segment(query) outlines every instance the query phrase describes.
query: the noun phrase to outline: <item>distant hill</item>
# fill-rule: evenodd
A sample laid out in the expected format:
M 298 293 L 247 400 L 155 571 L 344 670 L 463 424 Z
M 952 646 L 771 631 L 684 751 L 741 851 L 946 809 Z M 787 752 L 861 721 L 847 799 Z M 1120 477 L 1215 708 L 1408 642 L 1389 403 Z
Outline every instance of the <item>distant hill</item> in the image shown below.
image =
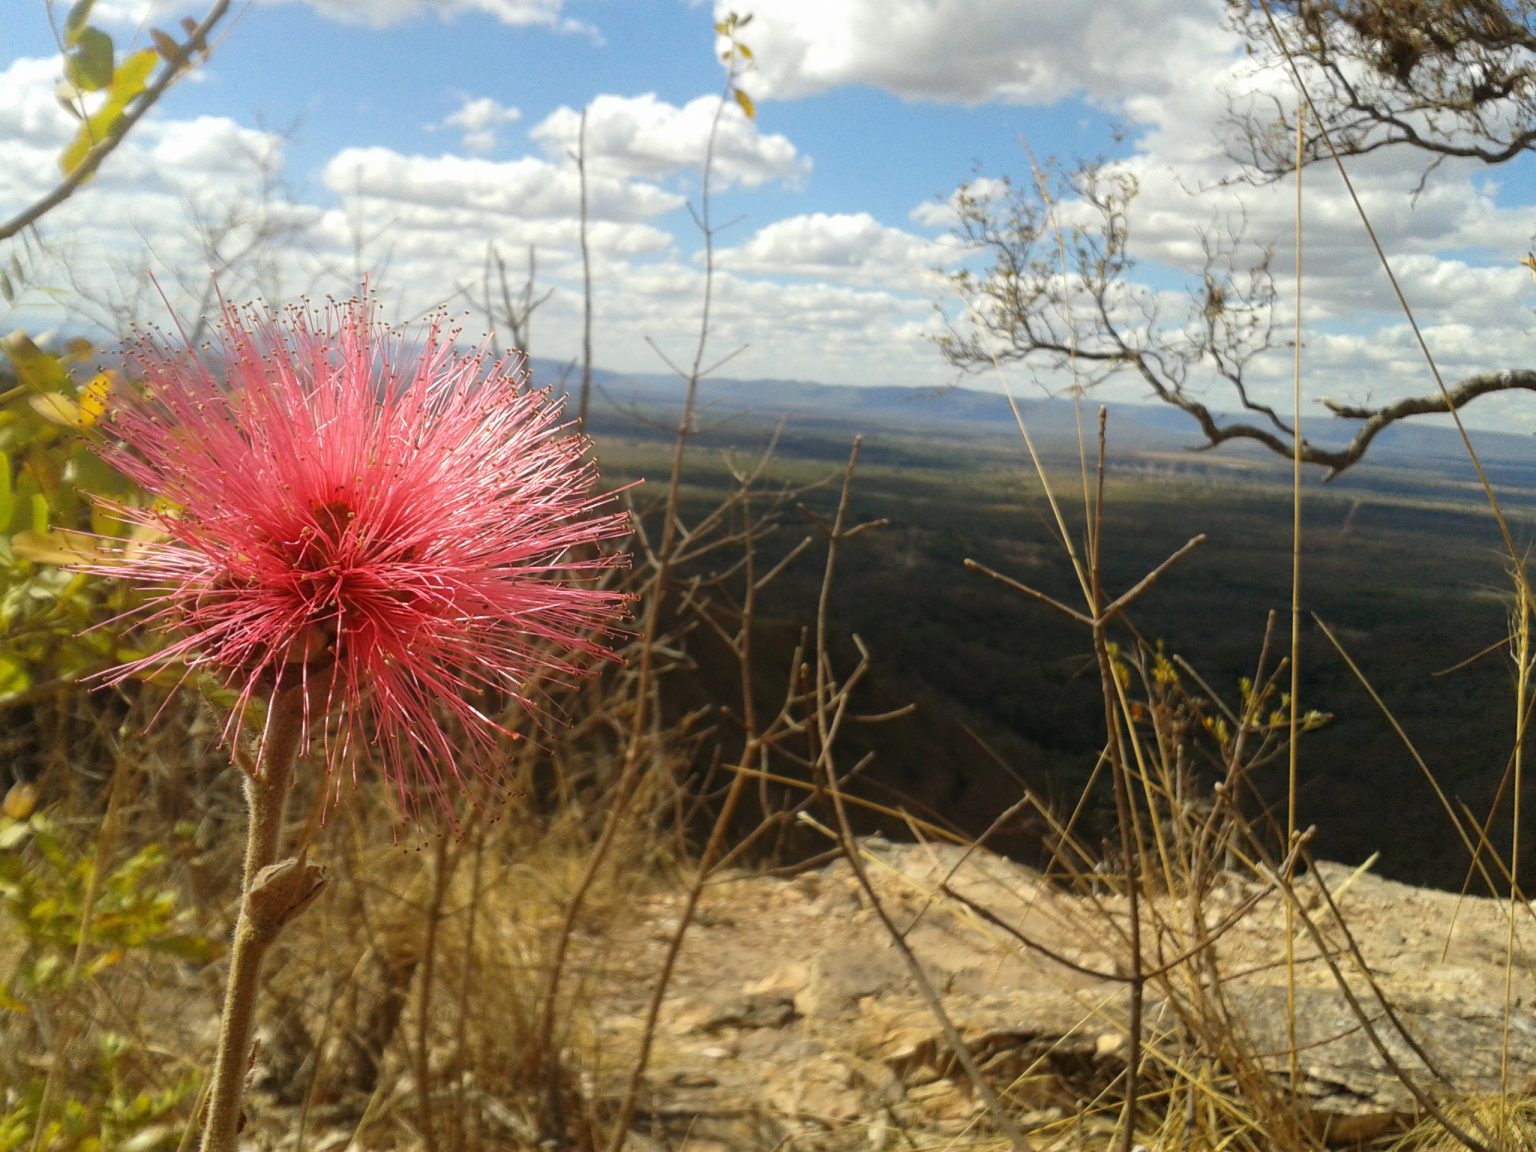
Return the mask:
M 758 427 L 783 420 L 792 428 L 871 433 L 882 430 L 946 440 L 1017 442 L 1018 432 L 1006 398 L 999 393 L 957 386 L 928 389 L 888 386 L 842 386 L 779 378 L 707 378 L 700 387 L 700 426 Z M 1476 474 L 1454 427 L 1420 418 L 1392 425 L 1375 440 L 1364 463 L 1336 482 L 1338 488 L 1375 487 L 1386 473 L 1404 470 L 1454 484 L 1476 484 Z M 1188 453 L 1190 463 L 1219 468 L 1223 460 L 1281 460 L 1254 443 L 1237 442 L 1206 450 L 1195 423 L 1183 412 L 1164 404 L 1108 403 L 1110 441 L 1115 454 Z M 597 369 L 591 417 L 597 431 L 631 412 L 674 420 L 683 384 L 672 374 L 626 374 Z M 1536 440 L 1530 435 L 1475 429 L 1473 443 L 1496 485 L 1536 494 Z M 1076 442 L 1079 417 L 1072 400 L 1025 394 L 1018 402 L 1020 414 L 1039 448 L 1058 451 Z M 1304 432 L 1313 442 L 1331 447 L 1344 446 L 1354 434 L 1356 424 L 1319 415 L 1307 421 Z M 1092 436 L 1099 403 L 1090 397 L 1083 405 L 1086 429 Z M 559 366 L 536 364 L 535 380 L 550 381 L 561 377 Z

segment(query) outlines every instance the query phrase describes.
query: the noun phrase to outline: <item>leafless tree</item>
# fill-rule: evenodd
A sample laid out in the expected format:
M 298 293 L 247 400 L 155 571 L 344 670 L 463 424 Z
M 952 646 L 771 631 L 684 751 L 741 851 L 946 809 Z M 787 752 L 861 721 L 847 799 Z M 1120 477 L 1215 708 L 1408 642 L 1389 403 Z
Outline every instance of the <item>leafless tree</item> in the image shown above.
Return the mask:
M 1266 0 L 1261 4 L 1228 0 L 1233 22 L 1246 37 L 1258 64 L 1298 69 L 1316 111 L 1304 126 L 1304 163 L 1330 156 L 1329 141 L 1340 154 L 1360 154 L 1403 145 L 1421 151 L 1436 161 L 1457 156 L 1499 165 L 1536 147 L 1536 0 Z M 1263 178 L 1285 173 L 1295 167 L 1296 106 L 1268 100 L 1265 106 L 1233 106 L 1238 158 L 1249 174 Z
M 582 378 L 577 417 L 584 425 L 588 416 L 592 383 L 592 340 L 593 294 L 589 238 L 589 226 L 590 222 L 586 160 L 586 143 L 587 111 L 584 107 L 580 120 L 577 149 L 575 154 L 580 190 L 580 246 L 582 257 L 584 290 Z
M 187 337 L 199 340 L 210 316 L 215 294 L 220 291 L 230 298 L 261 296 L 274 302 L 292 289 L 291 279 L 298 271 L 292 258 L 294 242 L 309 228 L 309 214 L 298 205 L 282 177 L 281 154 L 294 131 L 290 128 L 244 147 L 253 180 L 250 188 L 213 196 L 183 196 L 181 215 L 185 230 L 177 235 L 140 233 L 141 246 L 135 259 L 113 266 L 114 281 L 110 286 L 85 269 L 84 262 L 68 258 L 68 243 L 61 245 L 63 271 L 70 284 L 67 306 L 78 317 L 109 332 L 120 333 L 165 309 L 162 291 L 177 289 L 182 300 L 191 301 L 184 311 Z M 157 256 L 169 244 L 189 244 L 198 252 L 195 260 L 168 261 Z
M 493 329 L 505 329 L 509 336 L 509 347 L 531 357 L 531 323 L 533 313 L 553 295 L 552 288 L 535 297 L 537 269 L 536 249 L 530 244 L 527 255 L 527 274 L 520 287 L 515 288 L 504 257 L 494 241 L 488 244 L 478 290 L 460 284 L 458 292 L 483 314 Z M 502 350 L 500 340 L 493 335 L 493 350 L 499 355 Z
M 1213 227 L 1202 236 L 1206 263 L 1178 315 L 1132 283 L 1128 206 L 1137 191 L 1129 177 L 1100 164 L 1069 172 L 1037 172 L 1032 183 L 970 184 L 956 196 L 954 234 L 974 265 L 951 271 L 950 281 L 966 312 L 939 341 L 940 351 L 958 368 L 977 371 L 996 360 L 1045 363 L 1088 385 L 1120 372 L 1139 377 L 1153 396 L 1190 414 L 1210 447 L 1242 439 L 1322 467 L 1331 478 L 1360 461 L 1381 431 L 1407 417 L 1458 409 L 1490 392 L 1536 391 L 1536 369 L 1494 366 L 1430 393 L 1377 405 L 1322 401 L 1333 415 L 1354 424 L 1353 438 L 1341 448 L 1301 440 L 1285 416 L 1256 399 L 1246 377 L 1255 358 L 1275 345 L 1270 320 L 1275 296 L 1266 255 L 1244 267 L 1237 259 L 1241 229 Z M 1415 149 L 1429 157 L 1429 170 L 1448 158 L 1470 158 L 1497 165 L 1536 147 L 1536 0 L 1229 0 L 1231 20 L 1246 35 L 1259 66 L 1285 67 L 1309 103 L 1301 163 L 1395 147 Z M 1230 110 L 1242 178 L 1270 182 L 1296 167 L 1296 105 L 1260 97 Z M 1070 199 L 1089 216 L 1067 220 L 1055 207 Z M 1216 406 L 1205 398 L 1213 381 L 1231 386 Z

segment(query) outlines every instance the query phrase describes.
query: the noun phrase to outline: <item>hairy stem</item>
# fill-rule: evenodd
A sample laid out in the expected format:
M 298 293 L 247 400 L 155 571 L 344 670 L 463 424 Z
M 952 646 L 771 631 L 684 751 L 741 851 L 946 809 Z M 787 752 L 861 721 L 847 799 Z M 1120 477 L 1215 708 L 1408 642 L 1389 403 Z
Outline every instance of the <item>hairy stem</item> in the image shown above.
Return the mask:
M 276 861 L 292 772 L 304 729 L 304 699 L 301 688 L 280 689 L 272 699 L 255 769 L 246 777 L 245 788 L 249 816 L 241 902 L 234 934 L 230 968 L 201 1152 L 234 1152 L 254 1027 L 255 1007 L 263 958 L 282 922 L 256 909 L 252 897 L 259 876 Z

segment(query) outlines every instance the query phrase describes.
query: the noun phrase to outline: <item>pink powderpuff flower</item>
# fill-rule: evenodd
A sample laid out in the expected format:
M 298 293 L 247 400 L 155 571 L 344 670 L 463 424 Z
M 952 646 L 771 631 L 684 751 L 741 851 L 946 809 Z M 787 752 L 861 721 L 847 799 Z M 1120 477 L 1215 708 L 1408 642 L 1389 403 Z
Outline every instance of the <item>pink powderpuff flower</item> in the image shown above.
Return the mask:
M 604 572 L 626 560 L 593 547 L 629 530 L 611 495 L 597 494 L 587 441 L 561 420 L 560 402 L 528 388 L 519 359 L 458 354 L 440 316 L 418 344 L 376 322 L 367 298 L 313 312 L 224 305 L 218 337 L 200 351 L 149 335 L 127 350 L 129 373 L 143 378 L 143 392 L 120 402 L 103 421 L 102 456 L 157 499 L 155 508 L 113 507 L 129 523 L 158 530 L 94 569 L 148 587 L 144 622 L 179 634 L 159 653 L 108 673 L 116 681 L 172 661 L 211 671 L 239 695 L 226 735 L 233 739 L 250 699 L 303 683 L 311 712 L 305 727 L 324 730 L 333 781 L 344 752 L 371 743 L 405 814 L 418 815 L 423 798 L 454 823 L 453 794 L 464 782 L 458 750 L 440 720 L 451 716 L 483 756 L 505 731 L 472 700 L 491 689 L 532 705 L 539 681 L 568 679 L 590 669 L 625 614 L 625 596 L 604 586 Z

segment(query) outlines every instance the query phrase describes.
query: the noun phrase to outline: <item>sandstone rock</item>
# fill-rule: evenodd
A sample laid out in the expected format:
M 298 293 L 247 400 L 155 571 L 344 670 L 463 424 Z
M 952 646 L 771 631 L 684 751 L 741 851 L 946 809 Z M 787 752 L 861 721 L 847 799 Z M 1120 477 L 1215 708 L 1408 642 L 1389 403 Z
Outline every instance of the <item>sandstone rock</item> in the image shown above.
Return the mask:
M 1323 945 L 1257 879 L 1226 877 L 1202 906 L 1163 895 L 1143 910 L 1144 969 L 1167 969 L 1148 984 L 1144 1013 L 1149 1041 L 1191 1060 L 1245 1060 L 1269 1076 L 1283 1100 L 1291 1069 L 1284 950 L 1288 930 L 1294 942 L 1298 1096 L 1329 1140 L 1351 1142 L 1400 1124 L 1420 1109 L 1404 1078 L 1431 1097 L 1499 1091 L 1506 1032 L 1504 953 L 1511 925 L 1501 902 L 1420 891 L 1326 863 L 1297 887 Z M 709 888 L 679 958 L 653 1061 L 647 1123 L 729 1147 L 863 1148 L 901 1145 L 891 1130 L 939 1135 L 975 1123 L 979 1097 L 955 1058 L 900 951 L 870 909 L 846 861 L 789 880 L 740 876 Z M 865 845 L 870 881 L 979 1067 L 1019 1118 L 1072 1115 L 1083 1101 L 1114 1092 L 1126 1068 L 1129 991 L 1128 909 L 1120 897 L 1070 893 L 1001 858 L 948 846 L 902 846 L 878 842 Z M 605 1063 L 621 1070 L 645 989 L 617 988 L 603 1013 Z M 1509 1087 L 1536 1082 L 1536 1022 L 1520 1007 L 1508 1014 Z M 681 905 L 658 899 L 624 942 L 642 972 Z M 1525 1005 L 1536 999 L 1532 975 L 1521 965 L 1512 992 Z M 1362 1024 L 1324 957 L 1332 957 L 1370 1024 Z M 1324 893 L 1334 893 L 1349 932 L 1332 919 Z M 1407 1036 L 1393 1026 L 1371 980 L 1394 1008 Z M 1223 1036 L 1220 1052 L 1205 1042 Z

